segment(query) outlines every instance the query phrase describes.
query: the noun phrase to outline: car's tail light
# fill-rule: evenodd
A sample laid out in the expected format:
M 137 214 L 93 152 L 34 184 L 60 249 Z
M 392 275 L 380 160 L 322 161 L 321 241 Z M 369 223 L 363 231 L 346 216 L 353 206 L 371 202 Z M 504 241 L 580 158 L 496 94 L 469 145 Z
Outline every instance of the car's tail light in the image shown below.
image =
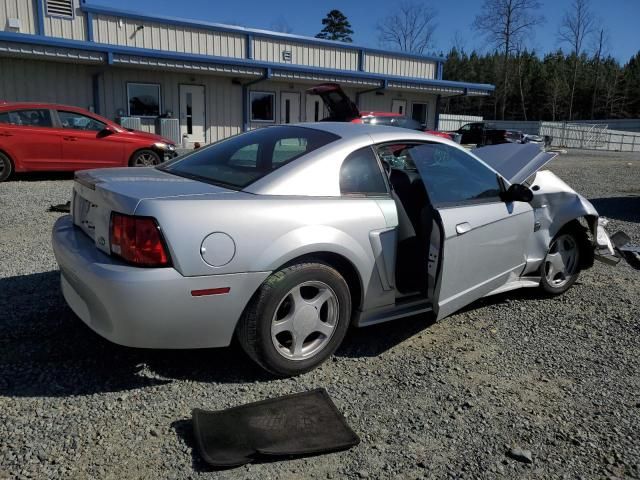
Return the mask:
M 111 217 L 110 244 L 112 253 L 135 265 L 147 267 L 165 267 L 170 265 L 168 253 L 159 227 L 155 219 L 150 217 L 132 216 L 113 212 Z

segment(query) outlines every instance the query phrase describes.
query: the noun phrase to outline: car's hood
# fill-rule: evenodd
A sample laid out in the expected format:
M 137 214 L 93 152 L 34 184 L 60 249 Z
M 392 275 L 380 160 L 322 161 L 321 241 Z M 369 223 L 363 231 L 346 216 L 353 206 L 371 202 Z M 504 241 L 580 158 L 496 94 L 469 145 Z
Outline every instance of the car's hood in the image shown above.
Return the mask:
M 344 92 L 338 84 L 334 83 L 323 83 L 307 90 L 307 94 L 319 95 L 322 99 L 330 113 L 329 121 L 350 121 L 361 116 L 357 107 Z
M 156 134 L 145 132 L 137 130 L 126 130 L 122 133 L 140 139 L 148 140 L 154 142 L 161 142 L 173 145 L 174 143 L 173 141 Z
M 536 144 L 522 144 L 509 143 L 497 145 L 481 147 L 472 150 L 472 153 L 482 160 L 503 176 L 511 184 L 524 182 L 528 178 L 557 156 L 557 153 L 546 152 L 542 150 L 540 146 Z

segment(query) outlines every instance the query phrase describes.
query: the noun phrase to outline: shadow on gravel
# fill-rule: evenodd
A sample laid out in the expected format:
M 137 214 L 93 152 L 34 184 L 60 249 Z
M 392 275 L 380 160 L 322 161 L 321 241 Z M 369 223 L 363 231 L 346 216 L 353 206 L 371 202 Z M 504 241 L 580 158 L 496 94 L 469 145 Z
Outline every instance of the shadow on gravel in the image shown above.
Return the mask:
M 594 206 L 600 215 L 606 217 L 613 219 L 630 222 L 640 223 L 640 196 L 623 196 L 621 197 L 613 197 L 590 199 L 590 201 Z
M 9 182 L 13 182 L 22 181 L 27 182 L 44 181 L 67 180 L 72 180 L 74 177 L 74 172 L 29 172 L 27 173 L 17 173 L 13 174 L 9 180 Z

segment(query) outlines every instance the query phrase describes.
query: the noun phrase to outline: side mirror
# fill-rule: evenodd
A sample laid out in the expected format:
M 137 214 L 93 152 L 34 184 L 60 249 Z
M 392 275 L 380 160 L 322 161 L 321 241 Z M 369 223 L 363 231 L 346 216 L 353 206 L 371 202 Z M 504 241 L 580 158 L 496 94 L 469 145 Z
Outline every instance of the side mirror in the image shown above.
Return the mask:
M 107 125 L 105 128 L 98 132 L 97 137 L 99 138 L 103 138 L 113 134 L 117 132 L 112 128 L 113 127 Z
M 518 184 L 512 184 L 502 195 L 502 200 L 508 202 L 518 201 L 523 202 L 530 202 L 533 198 L 533 193 L 530 188 L 524 185 Z

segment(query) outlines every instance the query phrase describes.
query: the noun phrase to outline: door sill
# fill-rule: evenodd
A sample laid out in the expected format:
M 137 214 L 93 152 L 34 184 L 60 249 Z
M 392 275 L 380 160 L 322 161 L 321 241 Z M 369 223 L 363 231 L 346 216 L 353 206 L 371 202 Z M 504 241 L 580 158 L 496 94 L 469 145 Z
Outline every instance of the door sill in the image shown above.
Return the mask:
M 415 315 L 432 312 L 432 303 L 422 295 L 418 294 L 410 297 L 406 297 L 399 299 L 395 305 L 383 307 L 369 311 L 360 313 L 357 323 L 357 327 L 362 327 L 395 320 Z

